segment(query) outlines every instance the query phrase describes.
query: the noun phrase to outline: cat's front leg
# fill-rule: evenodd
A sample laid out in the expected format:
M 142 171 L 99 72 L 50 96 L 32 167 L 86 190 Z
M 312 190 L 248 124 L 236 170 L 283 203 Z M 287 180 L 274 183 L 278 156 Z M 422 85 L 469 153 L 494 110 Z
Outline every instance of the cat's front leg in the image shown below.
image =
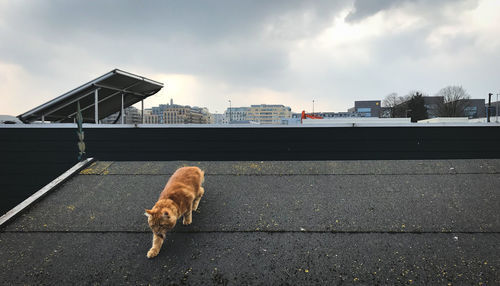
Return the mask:
M 192 223 L 192 208 L 189 208 L 184 215 L 183 222 L 184 225 L 188 225 Z
M 159 253 L 164 240 L 163 238 L 156 234 L 153 234 L 153 243 L 152 248 L 148 251 L 147 256 L 148 258 L 152 258 L 156 257 Z

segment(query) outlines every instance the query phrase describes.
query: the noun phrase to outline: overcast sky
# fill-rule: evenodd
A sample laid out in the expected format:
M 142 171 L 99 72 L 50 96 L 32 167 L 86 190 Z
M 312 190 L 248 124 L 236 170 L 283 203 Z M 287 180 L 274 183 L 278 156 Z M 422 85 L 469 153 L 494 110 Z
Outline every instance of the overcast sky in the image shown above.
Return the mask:
M 144 101 L 147 108 L 174 99 L 174 103 L 207 107 L 212 112 L 222 113 L 232 100 L 232 106 L 248 106 L 252 104 L 283 104 L 291 107 L 294 112 L 311 111 L 315 99 L 315 111 L 345 111 L 357 100 L 380 100 L 393 91 L 402 96 L 415 89 L 431 96 L 447 85 L 461 85 L 475 98 L 487 98 L 488 92 L 500 93 L 500 0 L 429 0 L 251 1 L 46 1 L 0 0 L 0 114 L 18 115 L 116 68 L 139 74 L 164 83 L 164 90 Z

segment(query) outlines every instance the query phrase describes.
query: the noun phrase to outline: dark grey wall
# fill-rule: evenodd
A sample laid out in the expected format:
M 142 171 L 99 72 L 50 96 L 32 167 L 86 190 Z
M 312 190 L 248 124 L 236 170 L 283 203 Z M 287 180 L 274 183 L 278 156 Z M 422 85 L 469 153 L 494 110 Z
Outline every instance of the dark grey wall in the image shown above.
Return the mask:
M 428 117 L 431 118 L 439 117 L 438 110 L 440 104 L 443 104 L 444 100 L 444 96 L 423 96 L 424 102 L 424 104 L 427 109 Z
M 473 117 L 476 118 L 482 118 L 486 117 L 485 99 L 470 99 L 469 102 L 469 106 L 471 107 L 475 107 L 477 111 L 477 116 Z
M 355 101 L 355 106 L 353 111 L 357 112 L 361 112 L 357 109 L 362 108 L 370 108 L 371 110 L 371 117 L 380 117 L 382 109 L 381 108 L 381 101 L 379 100 L 376 100 L 372 101 Z
M 94 157 L 99 160 L 219 160 L 363 160 L 386 159 L 392 160 L 409 159 L 499 158 L 500 127 L 415 127 L 301 127 L 279 128 L 268 127 L 242 128 L 84 128 L 88 157 Z M 75 164 L 78 156 L 76 128 L 2 128 L 0 130 L 0 155 L 2 159 L 0 166 L 0 214 L 4 213 Z

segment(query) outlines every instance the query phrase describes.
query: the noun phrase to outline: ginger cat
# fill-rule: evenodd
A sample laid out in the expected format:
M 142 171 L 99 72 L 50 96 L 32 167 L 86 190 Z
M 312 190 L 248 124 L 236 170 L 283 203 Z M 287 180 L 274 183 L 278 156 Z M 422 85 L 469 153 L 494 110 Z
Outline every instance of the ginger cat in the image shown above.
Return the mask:
M 159 252 L 165 238 L 166 232 L 174 227 L 179 217 L 183 216 L 183 225 L 189 225 L 192 221 L 192 211 L 197 210 L 200 200 L 204 193 L 204 189 L 201 185 L 204 180 L 204 172 L 197 167 L 181 167 L 169 179 L 164 189 L 160 195 L 159 199 L 151 210 L 145 210 L 145 214 L 148 218 L 148 223 L 153 233 L 153 243 L 152 247 L 147 254 L 147 258 L 154 258 Z

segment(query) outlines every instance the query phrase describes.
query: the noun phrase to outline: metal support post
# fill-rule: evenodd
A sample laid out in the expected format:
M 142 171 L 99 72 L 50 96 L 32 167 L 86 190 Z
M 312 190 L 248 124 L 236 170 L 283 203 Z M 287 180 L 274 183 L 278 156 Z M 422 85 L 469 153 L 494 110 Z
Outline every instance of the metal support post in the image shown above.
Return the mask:
M 141 123 L 144 124 L 144 100 L 141 100 L 141 114 L 142 118 L 141 119 Z
M 41 121 L 42 119 L 42 124 L 45 123 L 44 116 L 44 114 L 42 114 Z
M 94 93 L 95 95 L 95 124 L 99 124 L 98 109 L 98 89 L 96 89 Z
M 490 93 L 488 95 L 488 101 L 487 116 L 487 120 L 488 124 L 490 122 L 491 104 L 491 96 L 494 94 Z
M 124 111 L 124 95 L 125 97 L 124 93 L 122 93 L 121 100 L 121 124 L 124 124 L 124 114 L 125 116 Z

